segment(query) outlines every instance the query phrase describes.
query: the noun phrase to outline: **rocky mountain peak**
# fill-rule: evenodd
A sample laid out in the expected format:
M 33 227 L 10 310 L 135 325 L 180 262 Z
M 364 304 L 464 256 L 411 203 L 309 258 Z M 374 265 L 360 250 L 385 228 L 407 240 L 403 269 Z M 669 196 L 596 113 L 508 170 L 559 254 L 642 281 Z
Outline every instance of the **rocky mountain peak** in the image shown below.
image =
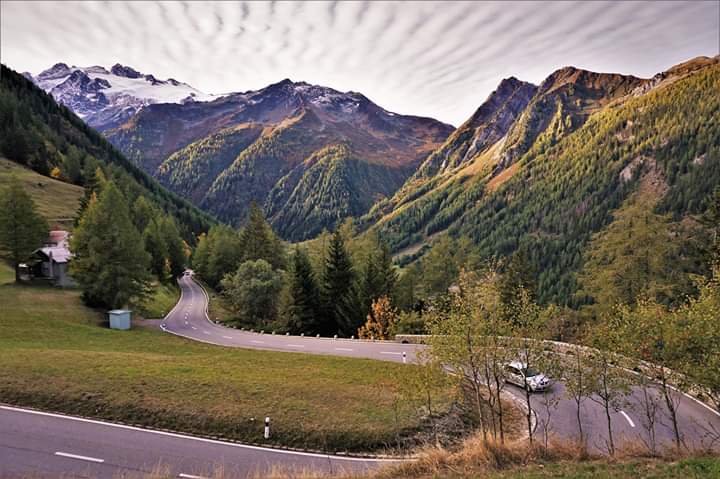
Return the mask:
M 113 65 L 110 71 L 113 74 L 117 76 L 129 78 L 141 78 L 142 74 L 130 67 L 122 65 L 118 63 Z
M 40 73 L 37 77 L 39 80 L 43 80 L 50 79 L 67 76 L 71 73 L 70 67 L 65 63 L 57 63 L 50 68 Z

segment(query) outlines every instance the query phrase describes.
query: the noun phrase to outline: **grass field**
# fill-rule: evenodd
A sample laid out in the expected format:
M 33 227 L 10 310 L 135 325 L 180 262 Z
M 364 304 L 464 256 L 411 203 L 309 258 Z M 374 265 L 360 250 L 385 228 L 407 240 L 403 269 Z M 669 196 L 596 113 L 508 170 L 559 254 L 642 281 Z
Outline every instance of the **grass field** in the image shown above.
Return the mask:
M 394 441 L 396 433 L 413 431 L 417 422 L 414 406 L 402 402 L 396 422 L 393 402 L 395 386 L 390 378 L 405 366 L 377 361 L 224 348 L 194 342 L 149 329 L 114 331 L 101 326 L 102 315 L 82 306 L 78 291 L 12 284 L 0 286 L 0 302 L 3 306 L 0 324 L 0 401 L 50 410 L 253 442 L 262 442 L 262 417 L 271 416 L 274 430 L 273 442 L 279 445 L 329 450 L 372 450 Z
M 1 258 L 0 259 L 0 285 L 11 283 L 15 282 L 15 273 L 13 267 Z
M 156 281 L 151 286 L 153 291 L 137 305 L 131 305 L 132 309 L 143 317 L 149 319 L 161 319 L 174 307 L 178 300 L 180 295 L 179 287 L 175 284 L 160 283 Z
M 71 228 L 80 205 L 80 200 L 84 193 L 83 188 L 50 178 L 41 175 L 6 159 L 0 157 L 0 189 L 9 184 L 13 175 L 21 182 L 25 189 L 32 197 L 39 211 L 48 221 L 52 229 L 56 225 L 65 228 Z

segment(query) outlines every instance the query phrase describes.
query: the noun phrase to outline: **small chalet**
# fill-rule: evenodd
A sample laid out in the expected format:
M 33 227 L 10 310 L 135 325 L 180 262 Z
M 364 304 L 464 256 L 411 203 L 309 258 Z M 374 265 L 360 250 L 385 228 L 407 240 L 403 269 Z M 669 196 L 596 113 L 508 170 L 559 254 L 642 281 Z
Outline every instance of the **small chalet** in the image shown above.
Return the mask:
M 74 281 L 68 276 L 68 264 L 72 257 L 69 247 L 69 235 L 68 231 L 56 230 L 50 232 L 50 236 L 44 246 L 33 253 L 32 270 L 32 276 L 36 278 L 42 278 L 50 280 L 55 286 L 74 286 Z

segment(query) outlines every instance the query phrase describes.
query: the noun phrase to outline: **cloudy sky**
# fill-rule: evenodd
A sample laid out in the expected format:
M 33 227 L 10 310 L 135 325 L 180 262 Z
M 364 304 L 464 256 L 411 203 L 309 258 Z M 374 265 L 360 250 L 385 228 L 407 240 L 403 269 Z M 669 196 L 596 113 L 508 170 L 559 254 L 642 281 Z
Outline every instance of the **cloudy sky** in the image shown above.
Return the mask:
M 35 74 L 60 61 L 77 66 L 124 64 L 160 78 L 174 77 L 210 94 L 255 89 L 286 78 L 361 92 L 383 107 L 396 112 L 431 116 L 457 125 L 464 121 L 504 77 L 513 76 L 537 83 L 554 70 L 567 64 L 594 70 L 649 76 L 674 64 L 699 55 L 718 55 L 720 47 L 720 2 L 515 2 L 342 2 L 156 2 L 15 2 L 1 1 L 0 60 L 8 66 Z

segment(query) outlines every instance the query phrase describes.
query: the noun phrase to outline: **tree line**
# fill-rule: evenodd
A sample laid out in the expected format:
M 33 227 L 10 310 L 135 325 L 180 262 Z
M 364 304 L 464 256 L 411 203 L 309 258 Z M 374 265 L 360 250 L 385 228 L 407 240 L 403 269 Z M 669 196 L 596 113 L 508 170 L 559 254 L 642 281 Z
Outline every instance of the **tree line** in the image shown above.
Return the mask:
M 237 324 L 245 327 L 302 334 L 349 337 L 358 335 L 358 331 L 365 323 L 374 303 L 383 298 L 387 308 L 396 301 L 398 276 L 387 247 L 375 238 L 355 238 L 349 228 L 349 223 L 332 233 L 325 232 L 317 239 L 304 245 L 285 245 L 271 229 L 258 205 L 252 205 L 245 226 L 237 230 L 224 226 L 216 226 L 199 238 L 192 262 L 194 269 L 202 280 L 222 293 L 235 316 Z

